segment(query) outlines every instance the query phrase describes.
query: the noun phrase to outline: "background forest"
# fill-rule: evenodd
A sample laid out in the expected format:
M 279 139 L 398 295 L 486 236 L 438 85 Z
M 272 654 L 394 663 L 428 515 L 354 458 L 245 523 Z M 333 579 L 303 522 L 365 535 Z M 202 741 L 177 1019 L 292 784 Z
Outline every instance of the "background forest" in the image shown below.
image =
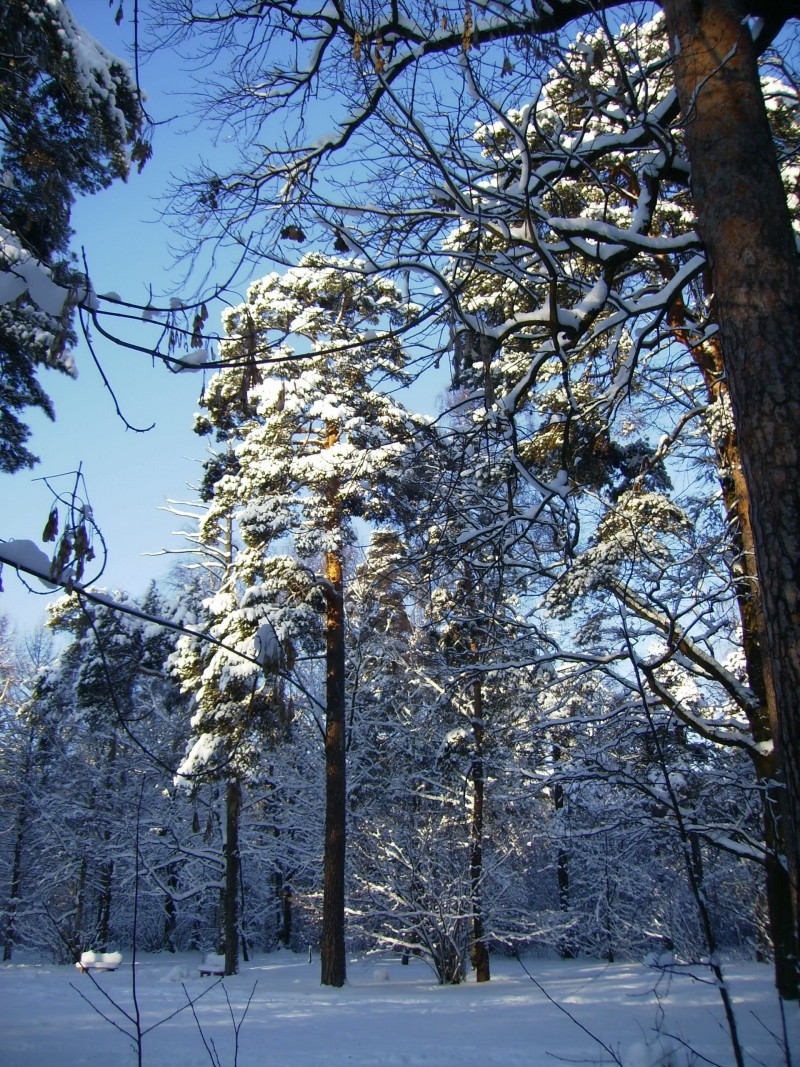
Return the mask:
M 75 323 L 124 338 L 134 322 L 157 339 L 129 345 L 206 376 L 194 429 L 206 441 L 201 480 L 169 503 L 182 532 L 173 573 L 140 598 L 98 586 L 104 544 L 81 487 L 55 500 L 41 543 L 6 541 L 3 559 L 68 588 L 50 610 L 49 631 L 20 647 L 9 623 L 0 632 L 0 890 L 4 960 L 26 952 L 69 963 L 87 949 L 130 948 L 136 894 L 138 947 L 148 951 L 218 950 L 230 975 L 255 951 L 320 949 L 324 985 L 344 984 L 346 948 L 424 957 L 442 984 L 489 980 L 493 953 L 705 961 L 719 979 L 720 953 L 773 960 L 780 995 L 797 998 L 791 843 L 775 743 L 780 704 L 770 673 L 748 491 L 707 248 L 701 237 L 665 16 L 652 4 L 567 19 L 527 37 L 498 28 L 505 4 L 417 11 L 380 33 L 363 27 L 335 40 L 349 13 L 333 4 L 305 16 L 317 65 L 263 66 L 291 17 L 278 3 L 214 9 L 162 0 L 150 12 L 159 46 L 192 49 L 232 75 L 209 115 L 255 149 L 227 175 L 199 169 L 176 185 L 175 206 L 196 220 L 195 242 L 244 247 L 251 285 L 215 319 L 212 298 L 136 308 L 115 294 L 100 298 L 69 256 L 69 199 L 146 161 L 151 146 L 133 77 L 96 52 L 88 66 L 109 75 L 100 93 L 85 95 L 84 150 L 99 168 L 61 191 L 31 178 L 30 143 L 2 142 L 0 216 L 10 288 L 0 289 L 7 470 L 32 463 L 20 411 L 49 403 L 36 378 L 36 365 L 68 366 Z M 797 213 L 798 98 L 795 38 L 755 18 L 740 24 L 756 57 L 771 140 L 790 212 Z M 60 195 L 68 210 L 48 245 L 25 205 Z M 28 0 L 1 15 L 25 52 L 44 6 Z M 262 146 L 271 113 L 300 99 L 299 120 L 281 149 Z M 26 85 L 4 78 L 59 113 L 44 53 Z M 339 87 L 322 135 L 310 83 Z M 322 164 L 352 137 L 362 155 L 338 170 Z M 7 121 L 38 139 L 45 129 L 18 107 Z M 414 37 L 424 22 L 433 57 L 429 81 L 418 80 L 427 48 Z M 74 48 L 72 82 L 85 90 L 86 53 Z M 438 399 L 413 409 L 421 380 Z M 342 69 L 358 72 L 352 89 L 342 88 Z M 262 192 L 281 178 L 283 200 Z

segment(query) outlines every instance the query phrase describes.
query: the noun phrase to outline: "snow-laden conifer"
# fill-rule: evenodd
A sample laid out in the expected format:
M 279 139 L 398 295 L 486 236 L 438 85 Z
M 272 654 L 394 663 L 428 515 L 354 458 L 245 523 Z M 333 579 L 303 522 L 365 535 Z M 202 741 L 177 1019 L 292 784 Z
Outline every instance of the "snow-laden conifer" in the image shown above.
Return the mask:
M 291 673 L 302 678 L 311 713 L 323 712 L 326 760 L 326 814 L 322 932 L 322 982 L 340 986 L 344 980 L 345 732 L 345 640 L 344 586 L 348 551 L 357 541 L 357 522 L 387 523 L 409 507 L 408 494 L 415 484 L 411 458 L 426 424 L 410 416 L 389 391 L 404 385 L 403 350 L 395 331 L 416 313 L 392 282 L 372 277 L 360 261 L 311 254 L 283 275 L 271 274 L 251 285 L 245 302 L 226 313 L 220 359 L 228 365 L 208 383 L 196 429 L 211 434 L 225 447 L 207 465 L 203 491 L 209 506 L 199 525 L 203 536 L 215 541 L 228 523 L 238 538 L 224 580 L 202 607 L 212 634 L 245 653 L 245 659 L 220 649 L 202 657 L 193 673 L 197 710 L 193 723 L 197 739 L 183 766 L 196 772 L 217 757 L 224 737 L 224 761 L 233 769 L 246 760 L 257 766 L 257 753 L 242 732 L 252 721 L 264 728 L 274 716 L 279 680 Z M 325 661 L 324 676 L 312 663 Z

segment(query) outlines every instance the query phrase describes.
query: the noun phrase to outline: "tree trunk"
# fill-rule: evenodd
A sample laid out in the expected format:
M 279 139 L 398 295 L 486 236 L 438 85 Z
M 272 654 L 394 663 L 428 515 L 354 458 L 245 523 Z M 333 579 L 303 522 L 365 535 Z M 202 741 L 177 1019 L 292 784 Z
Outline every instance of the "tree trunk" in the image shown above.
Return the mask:
M 175 889 L 178 883 L 174 869 L 170 866 L 167 877 L 167 893 L 164 900 L 164 926 L 162 938 L 162 946 L 170 953 L 176 953 L 175 936 L 177 925 L 177 911 L 176 902 L 171 890 Z
M 293 896 L 291 882 L 290 880 L 284 883 L 281 902 L 281 913 L 282 917 L 281 934 L 281 940 L 287 949 L 291 947 L 293 919 L 293 908 L 292 910 Z
M 339 553 L 331 551 L 326 554 L 326 579 L 328 584 L 326 622 L 326 724 L 325 737 L 326 809 L 323 872 L 323 904 L 321 946 L 321 983 L 340 988 L 346 981 L 344 922 L 346 826 L 345 712 L 345 629 L 343 603 L 343 581 L 342 562 Z
M 109 934 L 114 868 L 114 860 L 108 857 L 101 865 L 97 906 L 96 945 L 102 951 L 107 951 Z M 114 820 L 114 804 L 115 784 L 113 776 L 118 752 L 116 732 L 112 732 L 109 743 L 105 776 L 103 786 L 103 795 L 100 800 L 100 807 L 105 807 L 105 823 L 102 834 L 104 851 L 109 851 L 112 834 L 110 820 Z M 92 808 L 98 807 L 93 796 Z
M 27 820 L 25 811 L 22 807 L 18 813 L 15 837 L 8 905 L 6 911 L 6 919 L 4 933 L 4 939 L 3 962 L 9 962 L 12 957 L 15 934 L 15 921 L 21 886 L 22 853 Z
M 765 619 L 765 670 L 774 687 L 778 762 L 784 785 L 784 823 L 794 920 L 795 968 L 799 930 L 800 818 L 800 481 L 798 477 L 800 409 L 800 298 L 795 241 L 759 81 L 755 50 L 745 19 L 750 9 L 737 0 L 662 0 L 670 39 L 675 51 L 676 82 L 682 107 L 699 229 L 707 250 L 724 358 L 750 506 L 754 545 Z
M 228 782 L 226 789 L 226 838 L 224 846 L 225 872 L 225 882 L 223 898 L 223 933 L 226 976 L 237 974 L 239 965 L 239 913 L 238 902 L 240 858 L 239 853 L 239 825 L 242 796 L 241 784 L 235 779 Z
M 474 754 L 472 764 L 473 801 L 471 824 L 471 892 L 472 926 L 471 961 L 478 982 L 488 982 L 490 978 L 490 959 L 485 940 L 482 899 L 483 865 L 482 847 L 484 828 L 484 789 L 485 785 L 483 753 L 484 728 L 482 683 L 479 677 L 472 684 L 472 725 L 474 745 Z
M 113 883 L 114 865 L 113 860 L 108 860 L 103 864 L 100 876 L 99 887 L 97 919 L 97 934 L 96 939 L 98 948 L 103 952 L 107 951 L 108 946 Z
M 729 426 L 715 443 L 722 495 L 735 552 L 734 578 L 742 632 L 743 649 L 750 687 L 759 701 L 758 708 L 745 708 L 753 739 L 760 747 L 757 754 L 751 753 L 760 793 L 766 855 L 765 868 L 765 886 L 770 937 L 773 951 L 776 987 L 783 999 L 796 999 L 798 993 L 794 961 L 794 942 L 790 884 L 785 864 L 785 848 L 780 812 L 781 790 L 776 783 L 777 759 L 774 747 L 777 712 L 774 689 L 765 656 L 766 634 L 761 596 L 756 567 L 748 488 L 744 477 L 735 427 Z M 673 307 L 669 320 L 681 340 L 686 340 L 689 350 L 705 381 L 710 400 L 723 406 L 730 406 L 730 393 L 725 377 L 723 353 L 718 334 L 698 345 L 692 345 L 688 336 L 684 337 L 685 318 L 682 307 Z
M 239 922 L 241 945 L 242 960 L 245 964 L 250 962 L 250 948 L 245 931 L 246 931 L 246 913 L 245 909 L 246 899 L 241 854 L 239 851 L 238 878 L 240 897 L 240 903 Z
M 559 836 L 556 865 L 559 907 L 566 916 L 569 912 L 570 902 L 569 854 L 563 846 L 561 836 Z M 553 794 L 554 808 L 556 812 L 562 811 L 565 805 L 564 786 L 557 780 L 554 785 Z M 559 952 L 562 959 L 575 959 L 575 953 L 570 943 L 569 935 L 565 933 L 564 937 L 560 940 Z M 562 753 L 560 744 L 553 744 L 552 757 L 554 765 L 560 760 Z
M 278 943 L 288 949 L 291 945 L 292 927 L 292 895 L 291 880 L 285 876 L 282 870 L 276 870 L 274 874 L 274 897 L 275 911 L 276 939 Z
M 750 686 L 759 701 L 759 708 L 747 710 L 753 740 L 761 747 L 752 760 L 759 789 L 766 854 L 765 869 L 765 888 L 770 937 L 772 944 L 776 987 L 782 999 L 797 999 L 798 994 L 791 899 L 791 885 L 786 865 L 786 848 L 781 814 L 782 790 L 777 781 L 778 773 L 774 729 L 778 718 L 774 689 L 765 656 L 766 637 L 761 595 L 756 570 L 748 492 L 744 480 L 735 431 L 730 430 L 721 447 L 723 466 L 727 476 L 722 479 L 723 497 L 741 569 L 736 579 L 737 596 L 743 635 L 743 648 Z
M 3 961 L 8 963 L 12 958 L 16 932 L 16 916 L 22 885 L 22 862 L 29 822 L 32 814 L 29 789 L 33 763 L 33 750 L 36 733 L 34 729 L 29 729 L 19 789 L 19 799 L 14 836 L 14 845 L 9 895 L 3 934 Z
M 73 962 L 79 962 L 83 948 L 84 933 L 83 929 L 87 871 L 87 860 L 85 854 L 81 859 L 79 868 L 77 884 L 75 895 L 75 907 L 73 915 L 72 929 L 66 939 L 71 947 Z

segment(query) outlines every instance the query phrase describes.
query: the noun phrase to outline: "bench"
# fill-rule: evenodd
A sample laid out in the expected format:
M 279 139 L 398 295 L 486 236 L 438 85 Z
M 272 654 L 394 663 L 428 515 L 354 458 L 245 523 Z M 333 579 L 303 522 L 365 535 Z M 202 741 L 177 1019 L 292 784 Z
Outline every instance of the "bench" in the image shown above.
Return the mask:
M 87 973 L 91 971 L 115 971 L 120 965 L 122 961 L 122 955 L 118 952 L 105 953 L 92 951 L 82 952 L 80 959 L 75 965 L 78 970 L 82 973 Z
M 225 958 L 222 954 L 206 953 L 204 957 L 199 969 L 200 976 L 214 976 L 225 977 Z

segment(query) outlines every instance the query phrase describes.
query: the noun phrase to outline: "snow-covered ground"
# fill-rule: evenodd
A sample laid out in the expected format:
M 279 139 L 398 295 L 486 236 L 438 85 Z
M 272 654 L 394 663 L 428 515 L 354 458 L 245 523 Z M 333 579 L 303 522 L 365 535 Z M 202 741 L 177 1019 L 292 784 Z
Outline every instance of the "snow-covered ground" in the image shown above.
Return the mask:
M 319 987 L 319 960 L 283 952 L 260 956 L 222 984 L 198 976 L 199 955 L 142 955 L 137 965 L 137 988 L 144 1029 L 186 1004 L 186 996 L 209 990 L 194 1008 L 210 1046 L 212 1038 L 221 1067 L 234 1066 L 234 1028 L 222 988 L 226 989 L 237 1021 L 255 984 L 255 992 L 239 1038 L 238 1067 L 537 1067 L 541 1065 L 614 1063 L 613 1059 L 579 1027 L 586 1027 L 612 1050 L 626 1067 L 667 1067 L 714 1063 L 722 1067 L 734 1064 L 715 987 L 682 973 L 670 978 L 642 965 L 529 961 L 531 973 L 552 999 L 573 1015 L 574 1023 L 537 988 L 515 960 L 493 958 L 493 981 L 480 987 L 471 980 L 459 987 L 439 988 L 426 966 L 416 959 L 406 968 L 397 960 L 362 959 L 349 962 L 347 987 L 339 991 Z M 4 1067 L 124 1067 L 137 1064 L 130 1040 L 97 1014 L 74 990 L 79 989 L 118 1024 L 130 1026 L 100 991 L 131 1012 L 131 971 L 126 961 L 120 971 L 97 974 L 97 987 L 73 967 L 22 963 L 0 964 L 0 1064 Z M 787 1061 L 773 1036 L 782 1029 L 768 966 L 732 963 L 728 975 L 749 1063 L 786 1067 Z M 192 1013 L 186 1010 L 143 1037 L 143 1063 L 148 1067 L 202 1067 L 211 1063 Z M 788 1021 L 795 1047 L 795 1062 L 800 1064 L 800 1014 L 791 1008 Z M 656 1057 L 669 1043 L 665 1035 L 676 1035 L 674 1058 Z M 680 1044 L 681 1039 L 699 1053 L 694 1059 Z

